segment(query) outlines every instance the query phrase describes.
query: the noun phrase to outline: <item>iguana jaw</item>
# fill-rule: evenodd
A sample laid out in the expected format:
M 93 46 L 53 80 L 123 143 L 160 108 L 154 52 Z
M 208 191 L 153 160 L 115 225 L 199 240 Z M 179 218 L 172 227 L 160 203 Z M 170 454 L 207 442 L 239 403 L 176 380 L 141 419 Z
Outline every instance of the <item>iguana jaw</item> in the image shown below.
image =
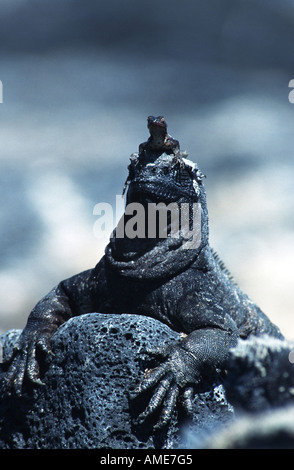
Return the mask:
M 134 181 L 130 183 L 128 194 L 127 203 L 137 202 L 143 204 L 144 206 L 149 203 L 153 203 L 157 204 L 161 202 L 167 204 L 171 202 L 178 202 L 182 197 L 181 191 L 173 191 L 162 182 L 156 181 Z
M 169 236 L 163 238 L 156 233 L 156 238 L 149 237 L 149 219 L 146 215 L 143 238 L 137 236 L 129 238 L 123 235 L 128 230 L 115 229 L 106 248 L 105 255 L 106 262 L 121 275 L 138 279 L 157 279 L 174 275 L 195 261 L 202 248 L 207 244 L 207 222 L 205 190 L 202 184 L 202 176 L 196 165 L 187 160 L 170 155 L 163 155 L 151 161 L 144 154 L 144 160 L 133 157 L 129 166 L 128 190 L 127 195 L 125 216 L 122 220 L 122 227 L 126 229 L 131 218 L 131 227 L 134 227 L 134 213 L 126 211 L 133 203 L 142 204 L 145 210 L 150 203 L 163 203 L 167 206 L 172 202 L 178 203 L 180 211 L 182 211 L 181 203 L 187 203 L 191 209 L 195 203 L 201 206 L 201 220 L 198 224 L 201 240 L 195 247 L 191 248 L 190 240 L 186 237 L 181 224 L 178 237 Z M 144 217 L 148 212 L 144 211 Z M 193 213 L 189 211 L 188 216 Z
M 186 159 L 176 159 L 172 156 L 164 154 L 153 162 L 144 162 L 133 160 L 129 168 L 130 176 L 127 197 L 127 204 L 133 202 L 139 202 L 143 204 L 151 202 L 157 203 L 161 202 L 167 204 L 171 202 L 185 202 L 189 203 L 198 202 L 201 181 L 197 176 L 197 170 L 196 166 Z

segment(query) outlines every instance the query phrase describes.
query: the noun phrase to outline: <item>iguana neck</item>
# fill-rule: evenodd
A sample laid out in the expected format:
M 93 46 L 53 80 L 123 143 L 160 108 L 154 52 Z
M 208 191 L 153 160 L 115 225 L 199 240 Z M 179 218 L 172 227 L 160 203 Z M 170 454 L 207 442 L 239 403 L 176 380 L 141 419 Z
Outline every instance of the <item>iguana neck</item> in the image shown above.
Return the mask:
M 130 252 L 130 243 L 126 244 L 116 239 L 114 230 L 113 236 L 110 241 L 105 250 L 105 260 L 112 270 L 117 271 L 121 276 L 145 280 L 154 280 L 162 278 L 169 279 L 187 268 L 196 261 L 201 249 L 185 249 L 186 240 L 178 239 L 167 238 L 158 242 L 148 250 L 136 252 L 138 246 L 134 245 L 134 251 Z M 127 248 L 125 252 L 123 247 Z

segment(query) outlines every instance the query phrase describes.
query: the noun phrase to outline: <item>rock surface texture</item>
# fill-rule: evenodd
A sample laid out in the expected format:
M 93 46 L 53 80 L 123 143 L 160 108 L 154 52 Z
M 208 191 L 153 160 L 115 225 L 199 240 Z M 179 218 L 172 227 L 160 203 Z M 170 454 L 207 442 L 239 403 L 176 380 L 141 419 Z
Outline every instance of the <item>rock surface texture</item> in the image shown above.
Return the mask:
M 234 407 L 235 413 L 235 419 L 217 433 L 213 432 L 209 438 L 199 442 L 199 436 L 190 433 L 190 446 L 194 447 L 231 449 L 254 448 L 270 449 L 275 448 L 294 448 L 294 343 L 265 336 L 259 338 L 253 337 L 246 341 L 239 342 L 238 346 L 232 349 L 229 357 L 227 375 L 224 385 L 227 398 Z
M 53 338 L 53 350 L 55 355 L 48 360 L 41 375 L 46 386 L 33 389 L 20 398 L 13 396 L 2 396 L 0 404 L 0 449 L 89 449 L 94 448 L 127 449 L 202 448 L 294 448 L 294 369 L 293 358 L 294 344 L 287 341 L 265 337 L 242 341 L 231 351 L 226 375 L 222 383 L 203 384 L 193 400 L 193 418 L 188 418 L 180 407 L 175 411 L 170 427 L 154 432 L 153 427 L 157 420 L 157 414 L 142 425 L 136 419 L 147 404 L 148 400 L 133 398 L 132 392 L 142 379 L 147 370 L 157 365 L 146 351 L 164 345 L 181 341 L 181 336 L 162 323 L 154 319 L 130 314 L 112 315 L 92 313 L 73 318 L 59 328 Z M 3 359 L 9 356 L 21 330 L 11 330 L 0 337 L 3 349 Z
M 181 336 L 155 319 L 133 315 L 112 315 L 92 313 L 80 316 L 72 319 L 59 328 L 53 338 L 53 351 L 55 355 L 48 360 L 42 375 L 45 385 L 32 390 L 21 398 L 6 396 L 0 400 L 0 448 L 13 449 L 27 448 L 38 449 L 109 448 L 113 449 L 168 448 L 185 447 L 187 433 L 210 433 L 218 426 L 233 419 L 233 409 L 226 401 L 222 384 L 215 384 L 213 389 L 204 385 L 194 398 L 195 416 L 190 420 L 178 410 L 168 428 L 152 432 L 157 416 L 141 425 L 135 419 L 147 404 L 143 397 L 132 399 L 132 391 L 142 379 L 145 370 L 155 365 L 146 353 L 147 349 L 178 342 Z M 11 330 L 0 337 L 2 341 L 4 358 L 11 353 L 11 349 L 19 334 L 20 330 Z

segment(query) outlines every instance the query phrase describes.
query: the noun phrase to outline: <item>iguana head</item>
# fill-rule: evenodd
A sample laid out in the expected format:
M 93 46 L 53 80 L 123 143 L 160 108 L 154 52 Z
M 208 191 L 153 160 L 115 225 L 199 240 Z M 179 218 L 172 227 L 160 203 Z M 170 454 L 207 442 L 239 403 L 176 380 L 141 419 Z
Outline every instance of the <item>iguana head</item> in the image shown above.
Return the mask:
M 186 154 L 153 153 L 149 151 L 131 155 L 131 162 L 128 168 L 129 171 L 125 213 L 113 234 L 106 250 L 106 254 L 110 261 L 124 273 L 144 278 L 153 272 L 153 278 L 166 275 L 166 269 L 172 272 L 193 261 L 202 248 L 208 241 L 208 223 L 205 191 L 203 183 L 203 175 L 195 164 L 186 158 Z M 161 211 L 165 211 L 166 218 L 165 226 L 153 227 L 159 222 Z M 191 243 L 191 237 L 195 240 L 197 235 L 197 243 Z M 156 273 L 151 266 L 156 265 Z M 154 209 L 158 214 L 154 218 Z
M 179 202 L 198 202 L 201 195 L 203 175 L 194 163 L 184 158 L 179 157 L 175 158 L 169 155 L 163 154 L 154 161 L 145 161 L 138 156 L 131 156 L 131 163 L 128 168 L 130 173 L 128 179 L 129 185 L 127 195 L 127 204 L 132 202 L 153 203 L 164 202 L 162 203 Z

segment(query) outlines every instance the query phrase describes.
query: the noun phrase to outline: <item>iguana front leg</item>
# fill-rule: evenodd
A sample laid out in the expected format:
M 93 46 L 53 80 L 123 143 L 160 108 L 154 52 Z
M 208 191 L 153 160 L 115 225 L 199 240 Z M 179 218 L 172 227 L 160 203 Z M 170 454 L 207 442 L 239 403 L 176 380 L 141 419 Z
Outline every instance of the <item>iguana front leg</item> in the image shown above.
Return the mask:
M 139 421 L 143 422 L 146 418 L 157 410 L 162 407 L 161 415 L 156 425 L 156 429 L 166 426 L 170 421 L 179 397 L 188 415 L 192 413 L 193 406 L 192 402 L 194 395 L 195 389 L 205 375 L 210 375 L 219 368 L 223 368 L 228 356 L 229 349 L 237 344 L 238 334 L 236 326 L 230 318 L 226 316 L 223 329 L 209 327 L 196 330 L 191 333 L 178 344 L 174 345 L 162 350 L 158 350 L 153 352 L 164 361 L 161 365 L 149 372 L 134 393 L 138 395 L 147 390 L 153 390 L 153 394 L 146 409 L 139 417 Z
M 12 392 L 20 396 L 23 390 L 23 386 L 29 382 L 36 384 L 42 384 L 40 377 L 40 363 L 42 358 L 48 354 L 52 354 L 51 345 L 51 338 L 58 328 L 62 324 L 72 317 L 86 312 L 85 304 L 89 307 L 90 301 L 85 292 L 91 276 L 91 269 L 60 283 L 54 288 L 42 299 L 38 302 L 30 314 L 27 323 L 20 336 L 17 343 L 14 348 L 12 356 L 2 365 L 2 370 L 6 371 L 4 378 L 4 386 L 6 391 Z

